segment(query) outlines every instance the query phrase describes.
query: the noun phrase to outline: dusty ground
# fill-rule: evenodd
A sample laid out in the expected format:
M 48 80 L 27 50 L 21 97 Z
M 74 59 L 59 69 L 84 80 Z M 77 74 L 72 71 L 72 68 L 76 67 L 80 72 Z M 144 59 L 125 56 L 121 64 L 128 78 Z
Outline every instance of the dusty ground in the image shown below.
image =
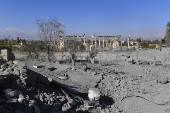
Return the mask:
M 42 108 L 47 112 L 52 113 L 59 113 L 64 111 L 73 113 L 75 112 L 110 113 L 170 113 L 170 85 L 169 80 L 170 74 L 169 65 L 169 58 L 170 48 L 163 48 L 162 51 L 158 50 L 142 50 L 130 52 L 102 52 L 97 55 L 96 61 L 101 62 L 94 65 L 89 64 L 91 63 L 86 63 L 88 68 L 85 72 L 85 67 L 82 62 L 77 62 L 74 70 L 71 69 L 71 64 L 63 64 L 43 62 L 38 61 L 34 60 L 24 60 L 22 59 L 27 57 L 24 55 L 16 55 L 16 59 L 21 59 L 28 64 L 28 68 L 44 76 L 48 79 L 52 79 L 52 86 L 46 84 L 50 83 L 43 78 L 44 83 L 48 93 L 48 90 L 54 91 L 54 87 L 57 87 L 56 98 L 63 97 L 66 101 L 62 102 L 61 98 L 58 104 L 60 104 L 57 110 L 53 108 L 54 102 L 49 110 L 41 107 L 44 106 L 44 102 L 39 102 L 37 99 L 37 103 L 41 104 L 43 106 L 36 105 L 40 107 L 42 113 Z M 92 88 L 90 87 L 95 87 L 99 89 L 101 93 L 101 97 L 99 101 L 95 102 L 90 102 L 87 97 L 88 88 Z M 45 67 L 55 67 L 55 70 L 49 71 L 45 68 L 36 69 L 32 67 L 34 64 L 38 65 L 42 65 Z M 55 55 L 59 61 L 62 57 L 63 53 L 56 53 Z M 59 77 L 64 75 L 68 75 L 68 79 L 64 80 L 59 79 Z M 78 53 L 79 56 L 87 56 L 89 53 Z M 42 83 L 37 83 L 40 87 L 39 92 L 41 92 Z M 69 103 L 70 99 L 74 101 L 74 105 Z M 93 107 L 91 108 L 86 107 L 85 103 Z M 9 110 L 8 106 L 3 108 L 5 108 Z M 64 55 L 68 55 L 68 53 L 64 53 Z M 37 88 L 33 91 L 36 92 Z M 127 56 L 131 56 L 128 59 Z M 37 93 L 31 93 L 37 95 Z M 66 96 L 68 93 L 68 97 Z

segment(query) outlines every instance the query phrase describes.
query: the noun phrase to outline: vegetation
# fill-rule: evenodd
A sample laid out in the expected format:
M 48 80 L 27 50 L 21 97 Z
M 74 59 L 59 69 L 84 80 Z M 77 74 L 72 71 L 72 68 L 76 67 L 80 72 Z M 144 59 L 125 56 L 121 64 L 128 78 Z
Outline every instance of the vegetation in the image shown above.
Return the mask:
M 8 49 L 11 53 L 12 50 L 13 49 L 7 46 L 9 45 L 0 45 L 0 50 L 3 49 Z
M 73 68 L 75 66 L 75 62 L 76 56 L 77 51 L 81 51 L 85 49 L 84 44 L 83 46 L 83 41 L 81 41 L 83 40 L 79 41 L 75 39 L 71 39 L 73 40 L 67 40 L 65 41 L 66 49 L 69 53 L 71 57 L 72 62 L 72 66 Z
M 165 40 L 165 44 L 168 46 L 170 46 L 170 22 L 168 22 L 166 26 L 166 33 L 164 38 Z
M 89 56 L 92 64 L 94 64 L 95 58 L 97 55 L 99 51 L 93 47 L 91 50 L 90 52 L 89 50 Z
M 55 43 L 55 39 L 61 37 L 59 36 L 64 36 L 65 32 L 64 29 L 64 25 L 61 24 L 56 17 L 52 17 L 50 20 L 46 20 L 38 19 L 35 21 L 38 27 L 38 35 L 41 40 L 42 41 L 45 43 L 42 43 L 46 49 L 47 55 L 47 59 L 49 62 L 49 58 L 53 53 Z
M 3 49 L 9 49 L 9 51 L 14 51 L 19 49 L 17 46 L 21 45 L 21 43 L 24 44 L 26 43 L 26 40 L 25 39 L 21 39 L 18 37 L 17 36 L 16 40 L 7 38 L 5 37 L 4 39 L 0 39 L 0 50 Z
M 142 40 L 142 37 L 138 38 L 135 40 L 138 42 L 142 42 L 143 38 Z

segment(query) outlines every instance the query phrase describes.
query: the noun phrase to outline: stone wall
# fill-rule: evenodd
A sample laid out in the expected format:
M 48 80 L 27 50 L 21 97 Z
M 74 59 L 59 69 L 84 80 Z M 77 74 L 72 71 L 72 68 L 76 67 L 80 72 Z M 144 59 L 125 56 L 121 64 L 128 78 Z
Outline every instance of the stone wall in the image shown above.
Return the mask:
M 11 61 L 15 60 L 15 58 L 14 54 L 8 51 L 8 49 L 2 49 L 1 51 L 1 55 L 2 59 L 6 61 L 10 61 L 11 59 Z

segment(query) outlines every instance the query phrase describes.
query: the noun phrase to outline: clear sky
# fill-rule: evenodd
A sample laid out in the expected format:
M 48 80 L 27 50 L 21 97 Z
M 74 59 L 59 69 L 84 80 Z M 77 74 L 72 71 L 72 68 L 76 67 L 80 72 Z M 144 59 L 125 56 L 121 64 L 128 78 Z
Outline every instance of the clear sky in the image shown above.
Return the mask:
M 37 26 L 34 21 L 39 18 L 44 19 L 49 19 L 52 17 L 57 17 L 62 24 L 65 25 L 66 35 L 81 35 L 85 34 L 89 37 L 91 34 L 98 35 L 121 35 L 123 38 L 129 35 L 133 38 L 138 38 L 141 36 L 142 38 L 159 39 L 163 38 L 165 33 L 165 27 L 167 22 L 170 21 L 170 0 L 0 0 L 0 38 L 8 37 L 7 36 L 12 34 L 11 38 L 15 38 L 18 36 L 21 38 L 28 38 L 32 39 L 37 38 Z

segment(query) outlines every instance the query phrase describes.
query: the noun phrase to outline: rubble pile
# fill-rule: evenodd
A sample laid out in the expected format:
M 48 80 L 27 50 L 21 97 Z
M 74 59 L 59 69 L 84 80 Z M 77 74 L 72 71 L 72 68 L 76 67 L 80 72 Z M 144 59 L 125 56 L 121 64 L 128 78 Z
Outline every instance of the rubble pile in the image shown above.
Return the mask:
M 82 103 L 83 105 L 83 99 L 75 95 L 74 97 L 71 93 L 70 93 L 66 91 L 62 90 L 62 88 L 53 84 L 47 85 L 38 80 L 35 74 L 35 73 L 28 69 L 27 68 L 26 64 L 21 62 L 15 61 L 14 62 L 14 63 L 10 61 L 1 65 L 1 76 L 0 74 L 1 79 L 0 86 L 1 86 L 0 97 L 0 112 L 5 113 L 57 113 L 63 111 L 74 113 L 75 111 L 79 111 L 80 110 L 76 110 Z
M 123 113 L 127 110 L 123 111 L 120 107 L 120 103 L 126 98 L 132 97 L 136 98 L 138 97 L 155 104 L 160 104 L 168 102 L 169 99 L 168 92 L 170 90 L 167 90 L 168 94 L 163 94 L 165 93 L 164 92 L 160 92 L 162 93 L 159 97 L 160 89 L 164 89 L 164 84 L 168 85 L 169 81 L 169 73 L 170 73 L 167 67 L 164 67 L 159 65 L 152 67 L 154 66 L 148 65 L 137 65 L 131 64 L 133 65 L 118 65 L 110 67 L 108 66 L 101 67 L 99 68 L 103 68 L 102 80 L 98 83 L 97 88 L 99 88 L 103 96 L 106 96 L 111 98 L 114 100 L 114 104 L 108 108 L 109 112 L 112 112 L 113 109 L 118 109 L 116 110 Z M 167 97 L 168 99 L 165 99 L 163 95 L 164 95 L 168 96 Z
M 3 63 L 0 67 L 0 112 L 5 113 L 63 113 L 61 112 L 70 113 L 80 113 L 84 112 L 97 113 L 129 113 L 144 112 L 149 113 L 153 112 L 158 113 L 165 111 L 165 113 L 169 113 L 170 91 L 170 85 L 169 81 L 170 73 L 168 65 L 167 66 L 163 66 L 160 61 L 144 61 L 140 60 L 138 63 L 136 60 L 132 60 L 128 54 L 127 59 L 120 61 L 118 59 L 111 61 L 104 61 L 97 64 L 93 65 L 87 62 L 77 62 L 74 69 L 69 67 L 69 65 L 45 62 L 37 62 L 26 60 L 22 62 L 16 60 Z M 77 93 L 74 89 L 79 89 Z

